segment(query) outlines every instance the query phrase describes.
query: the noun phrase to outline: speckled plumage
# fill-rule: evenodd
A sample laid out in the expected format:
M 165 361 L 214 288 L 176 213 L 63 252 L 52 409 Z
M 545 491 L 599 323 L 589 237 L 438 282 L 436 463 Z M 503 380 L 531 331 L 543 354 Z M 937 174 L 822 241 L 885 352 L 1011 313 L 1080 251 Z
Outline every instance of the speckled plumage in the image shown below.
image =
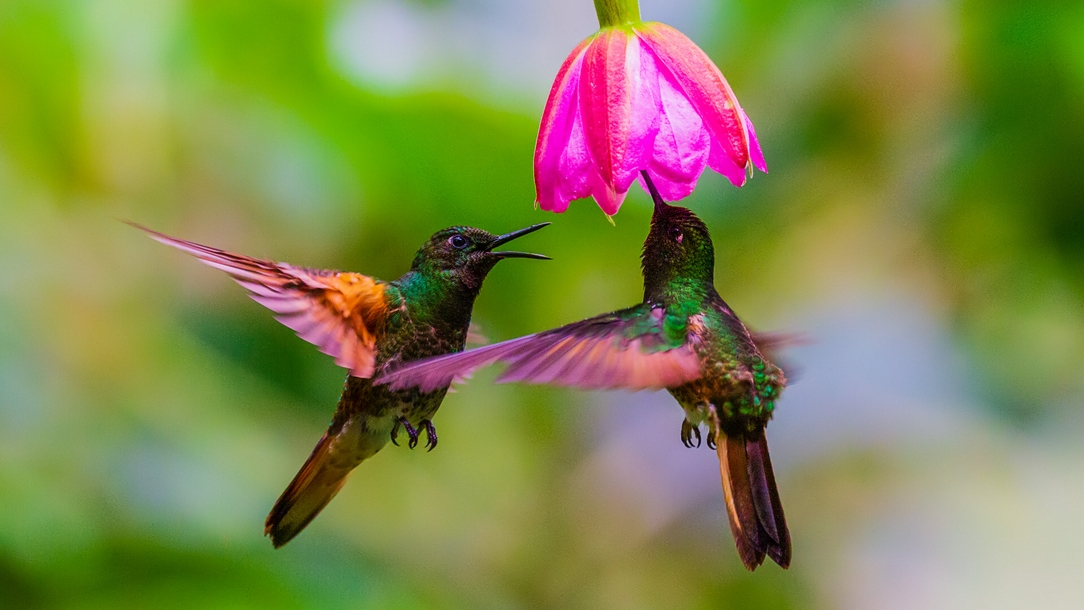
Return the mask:
M 264 530 L 277 548 L 296 536 L 338 492 L 356 466 L 395 439 L 401 426 L 410 437 L 410 448 L 417 445 L 419 432 L 426 434 L 430 450 L 437 445 L 436 431 L 431 421 L 447 392 L 450 382 L 424 391 L 417 388 L 397 389 L 373 385 L 372 377 L 402 362 L 461 351 L 466 343 L 474 301 L 488 272 L 503 258 L 547 258 L 541 255 L 493 250 L 497 246 L 549 224 L 545 223 L 500 236 L 470 227 L 452 227 L 434 234 L 416 255 L 410 270 L 396 281 L 386 282 L 355 273 L 316 270 L 256 259 L 177 239 L 140 227 L 158 241 L 190 253 L 208 265 L 226 272 L 249 292 L 253 299 L 275 312 L 277 319 L 336 359 L 337 363 L 351 371 L 327 432 L 269 513 Z
M 778 398 L 786 384 L 784 373 L 760 352 L 751 334 L 717 294 L 703 303 L 703 312 L 690 317 L 689 327 L 702 365 L 700 378 L 668 390 L 686 411 L 687 419 L 694 424 L 708 423 L 710 412 L 707 405 L 714 405 L 721 427 L 729 434 L 755 430 L 766 425 L 771 416 Z

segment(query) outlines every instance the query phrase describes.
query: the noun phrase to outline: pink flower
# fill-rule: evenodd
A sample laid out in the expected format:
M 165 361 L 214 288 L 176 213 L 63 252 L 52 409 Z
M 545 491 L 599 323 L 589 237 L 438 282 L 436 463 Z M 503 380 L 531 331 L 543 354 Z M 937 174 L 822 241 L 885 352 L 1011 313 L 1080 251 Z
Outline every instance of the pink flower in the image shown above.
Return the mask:
M 722 74 L 703 51 L 679 31 L 663 23 L 636 21 L 603 28 L 576 47 L 560 68 L 545 107 L 536 144 L 534 162 L 537 204 L 546 211 L 565 212 L 571 200 L 592 195 L 606 215 L 616 214 L 638 172 L 646 169 L 665 200 L 674 201 L 691 194 L 705 165 L 728 178 L 735 186 L 742 186 L 753 167 L 768 172 L 753 126 Z

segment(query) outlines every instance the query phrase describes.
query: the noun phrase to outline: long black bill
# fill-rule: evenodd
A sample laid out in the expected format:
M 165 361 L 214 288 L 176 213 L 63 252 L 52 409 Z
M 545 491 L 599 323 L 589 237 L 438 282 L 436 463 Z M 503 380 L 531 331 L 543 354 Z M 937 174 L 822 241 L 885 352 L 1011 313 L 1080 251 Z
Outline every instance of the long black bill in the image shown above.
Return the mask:
M 660 194 L 646 170 L 642 170 L 641 173 L 645 182 L 648 187 L 653 200 L 656 211 L 657 210 L 668 205 L 662 198 Z
M 544 222 L 505 234 L 500 236 L 490 244 L 487 249 L 500 258 L 526 258 L 544 260 L 552 260 L 548 256 L 532 253 L 513 251 L 508 251 L 492 252 L 493 249 L 508 242 L 538 230 L 550 224 L 549 222 Z

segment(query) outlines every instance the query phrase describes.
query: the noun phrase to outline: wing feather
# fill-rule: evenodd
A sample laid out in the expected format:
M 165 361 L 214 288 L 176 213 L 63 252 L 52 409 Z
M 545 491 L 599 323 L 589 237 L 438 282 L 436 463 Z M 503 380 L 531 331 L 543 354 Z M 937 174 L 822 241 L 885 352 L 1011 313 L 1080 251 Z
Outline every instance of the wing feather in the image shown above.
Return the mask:
M 149 234 L 155 240 L 193 255 L 206 265 L 223 271 L 249 292 L 251 298 L 274 313 L 277 320 L 297 333 L 299 337 L 313 344 L 356 377 L 371 377 L 374 369 L 376 335 L 381 331 L 387 308 L 384 292 L 386 284 L 368 276 L 354 273 L 308 269 L 247 257 L 173 237 L 130 223 Z
M 508 365 L 496 381 L 570 386 L 588 389 L 656 389 L 679 386 L 700 376 L 700 360 L 689 341 L 668 345 L 661 332 L 665 309 L 644 304 L 633 308 L 599 316 L 543 332 L 469 350 L 406 363 L 380 376 L 376 382 L 397 389 L 418 386 L 423 392 L 444 386 L 453 378 L 465 376 L 478 368 L 499 362 Z

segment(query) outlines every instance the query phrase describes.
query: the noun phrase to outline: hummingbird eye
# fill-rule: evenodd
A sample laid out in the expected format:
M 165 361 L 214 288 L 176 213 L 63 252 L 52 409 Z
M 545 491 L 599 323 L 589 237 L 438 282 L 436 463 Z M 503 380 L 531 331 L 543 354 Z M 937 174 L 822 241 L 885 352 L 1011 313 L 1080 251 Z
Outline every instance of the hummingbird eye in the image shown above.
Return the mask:
M 683 234 L 679 226 L 671 226 L 668 230 L 669 237 L 679 243 L 681 243 L 683 239 Z
M 460 234 L 456 234 L 449 238 L 448 242 L 454 249 L 461 250 L 467 247 L 471 243 L 467 238 Z

